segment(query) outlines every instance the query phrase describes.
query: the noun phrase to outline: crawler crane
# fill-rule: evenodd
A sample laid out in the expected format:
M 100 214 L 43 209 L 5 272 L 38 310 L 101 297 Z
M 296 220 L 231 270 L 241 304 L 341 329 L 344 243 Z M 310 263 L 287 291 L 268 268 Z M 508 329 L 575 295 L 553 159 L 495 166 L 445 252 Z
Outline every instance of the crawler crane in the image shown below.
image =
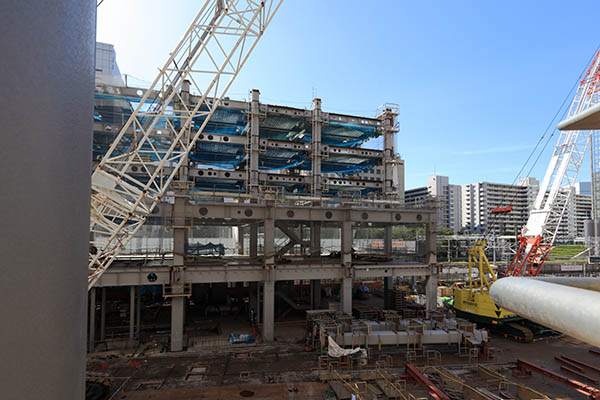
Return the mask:
M 587 148 L 590 142 L 591 131 L 562 131 L 560 135 L 526 224 L 523 228 L 520 236 L 516 253 L 503 276 L 537 276 L 541 269 L 550 251 L 558 233 L 560 224 L 572 196 L 573 188 Z M 498 306 L 491 299 L 489 293 L 490 286 L 497 278 L 484 252 L 486 244 L 485 239 L 477 242 L 468 253 L 469 261 L 469 285 L 462 289 L 455 289 L 453 306 L 458 315 L 482 324 L 496 327 L 508 334 L 527 341 L 532 340 L 535 335 L 549 333 L 546 329 Z M 600 101 L 600 51 L 595 54 L 589 67 L 580 82 L 569 109 L 567 117 L 574 117 Z M 474 267 L 478 270 L 479 275 L 477 280 L 472 275 Z
M 207 0 L 156 77 L 92 174 L 90 250 L 88 289 L 92 288 L 130 240 L 149 218 L 159 202 L 176 186 L 181 187 L 187 183 L 186 171 L 190 152 L 267 27 L 283 0 Z M 194 105 L 189 102 L 190 93 L 197 95 L 198 101 Z

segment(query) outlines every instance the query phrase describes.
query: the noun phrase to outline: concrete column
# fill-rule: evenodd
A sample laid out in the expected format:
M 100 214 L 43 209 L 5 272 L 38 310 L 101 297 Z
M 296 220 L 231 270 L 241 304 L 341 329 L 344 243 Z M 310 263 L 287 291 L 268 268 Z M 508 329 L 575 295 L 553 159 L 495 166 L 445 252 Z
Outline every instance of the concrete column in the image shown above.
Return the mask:
M 393 277 L 384 277 L 384 309 L 391 309 L 392 305 L 393 287 Z
M 132 346 L 134 345 L 134 336 L 135 314 L 135 286 L 130 286 L 130 293 L 129 316 L 129 345 Z
M 100 340 L 104 342 L 106 338 L 105 334 L 106 326 L 106 287 L 102 287 L 101 292 L 101 310 L 100 331 Z
M 268 207 L 266 211 L 266 217 L 264 221 L 264 230 L 263 234 L 264 240 L 264 262 L 265 270 L 268 272 L 272 271 L 275 263 L 275 226 L 273 216 L 274 211 L 274 207 Z
M 377 117 L 383 121 L 384 141 L 382 179 L 384 183 L 383 192 L 385 196 L 394 195 L 396 191 L 393 184 L 393 175 L 395 152 L 395 144 L 394 142 L 396 130 L 394 128 L 394 122 L 398 112 L 391 108 L 387 108 Z
M 322 192 L 321 169 L 322 150 L 321 147 L 321 99 L 315 97 L 312 104 L 312 146 L 311 150 L 312 172 L 312 183 L 311 188 L 313 196 L 321 196 Z
M 185 303 L 186 297 L 182 296 L 171 297 L 171 351 L 174 352 L 183 351 L 183 335 L 184 331 L 185 311 Z
M 425 289 L 426 293 L 426 309 L 428 315 L 430 311 L 435 311 L 437 308 L 437 297 L 438 277 L 437 273 L 426 277 L 426 285 Z
M 250 226 L 249 247 L 249 253 L 250 257 L 255 258 L 257 257 L 258 253 L 258 224 L 256 223 L 251 223 Z
M 249 294 L 249 315 L 250 321 L 254 323 L 258 323 L 258 314 L 257 316 L 258 308 L 258 300 L 257 296 L 258 292 L 257 287 L 257 282 L 249 282 L 248 292 Z M 251 316 L 253 312 L 253 317 Z
M 385 256 L 390 257 L 392 256 L 392 248 L 393 250 L 392 241 L 392 226 L 388 226 L 384 227 L 384 252 Z
M 245 250 L 244 249 L 244 235 L 245 231 L 244 227 L 240 225 L 239 227 L 238 225 L 238 254 L 240 255 L 244 255 Z
M 89 322 L 88 347 L 88 352 L 94 352 L 95 348 L 95 327 L 96 295 L 96 289 L 95 287 L 90 290 L 89 297 L 89 314 L 88 318 Z
M 252 193 L 257 193 L 259 184 L 259 156 L 260 108 L 259 97 L 260 93 L 257 89 L 253 89 L 250 93 L 251 98 L 250 111 L 251 111 L 250 118 L 250 136 L 249 141 L 250 145 L 249 174 L 249 182 Z
M 319 309 L 321 304 L 321 281 L 318 279 L 314 279 L 310 281 L 311 299 L 311 309 Z
M 3 261 L 0 283 L 0 291 L 2 300 L 0 338 L 1 345 L 0 386 L 2 399 L 31 399 L 60 400 L 83 399 L 85 395 L 86 334 L 88 307 L 87 279 L 91 156 L 93 112 L 96 2 L 75 0 L 37 0 L 25 1 L 10 0 L 1 2 L 0 77 L 0 114 L 2 145 L 0 149 L 0 170 L 2 219 L 0 230 L 0 251 Z
M 346 220 L 342 222 L 342 229 L 341 236 L 342 246 L 341 244 L 342 252 L 342 277 L 343 275 L 340 294 L 340 300 L 342 304 L 342 311 L 350 315 L 352 314 L 352 280 L 353 276 L 352 265 L 352 244 L 353 240 L 352 223 L 348 215 Z
M 136 305 L 136 336 L 139 342 L 140 341 L 141 323 L 141 286 L 137 286 L 139 287 L 136 287 L 137 300 Z
M 426 285 L 426 308 L 428 313 L 436 309 L 437 307 L 437 286 L 438 280 L 437 271 L 437 267 L 433 266 L 437 261 L 436 246 L 437 233 L 436 226 L 432 223 L 426 224 L 426 246 L 427 250 L 426 257 L 426 262 L 432 266 L 432 275 L 427 278 Z
M 269 341 L 273 341 L 274 337 L 274 284 L 274 280 L 264 281 L 263 300 L 263 340 L 268 342 Z
M 321 222 L 311 222 L 310 229 L 310 257 L 320 257 L 321 253 Z
M 342 307 L 342 311 L 347 314 L 352 315 L 352 277 L 344 277 L 342 280 L 340 290 L 340 299 Z

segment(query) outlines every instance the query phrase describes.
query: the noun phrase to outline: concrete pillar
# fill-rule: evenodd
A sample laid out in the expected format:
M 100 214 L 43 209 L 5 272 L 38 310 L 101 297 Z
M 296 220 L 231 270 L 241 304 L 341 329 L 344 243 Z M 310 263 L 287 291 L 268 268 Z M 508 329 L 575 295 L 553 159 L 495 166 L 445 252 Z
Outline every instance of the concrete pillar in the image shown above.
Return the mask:
M 390 257 L 392 256 L 392 248 L 393 250 L 392 241 L 392 226 L 385 226 L 384 229 L 384 252 L 385 256 Z
M 262 333 L 264 341 L 273 341 L 274 337 L 274 292 L 274 280 L 264 281 L 263 300 L 263 331 Z
M 251 223 L 250 226 L 249 247 L 249 254 L 251 258 L 256 258 L 258 254 L 258 224 L 256 223 Z
M 185 303 L 186 297 L 182 296 L 171 297 L 171 351 L 174 352 L 183 351 L 183 336 L 184 332 L 185 310 Z
M 347 314 L 352 315 L 352 277 L 344 277 L 342 280 L 340 290 L 340 299 L 342 307 L 342 311 Z
M 101 309 L 100 330 L 100 340 L 104 342 L 106 338 L 105 334 L 106 326 L 106 287 L 102 287 L 101 292 Z
M 251 98 L 250 128 L 250 144 L 249 173 L 249 180 L 250 188 L 252 193 L 257 193 L 259 184 L 259 134 L 260 130 L 259 126 L 260 122 L 260 106 L 259 99 L 260 93 L 257 89 L 253 89 L 250 93 Z
M 352 314 L 352 280 L 353 276 L 352 265 L 352 244 L 353 240 L 352 223 L 348 215 L 346 220 L 342 221 L 342 226 L 341 239 L 342 243 L 341 247 L 342 251 L 342 276 L 343 276 L 340 293 L 340 300 L 342 304 L 342 311 L 350 315 Z
M 238 255 L 244 255 L 245 250 L 244 247 L 244 235 L 245 231 L 244 227 L 240 225 L 239 227 L 238 225 Z
M 395 119 L 398 112 L 390 108 L 386 108 L 381 115 L 377 117 L 383 121 L 384 143 L 382 176 L 384 185 L 383 190 L 384 195 L 387 196 L 397 194 L 393 184 L 393 174 L 395 154 L 395 144 L 394 142 L 396 130 L 394 128 Z
M 264 221 L 264 230 L 263 234 L 264 242 L 264 262 L 265 270 L 268 272 L 272 271 L 275 263 L 275 226 L 273 217 L 274 211 L 274 207 L 271 206 L 266 209 L 266 217 Z
M 135 314 L 135 286 L 130 286 L 130 293 L 129 316 L 129 346 L 133 346 L 134 344 L 134 336 Z
M 251 323 L 259 323 L 257 314 L 258 310 L 258 300 L 257 296 L 258 292 L 257 287 L 257 282 L 249 282 L 248 292 L 249 294 L 249 316 Z
M 321 222 L 311 222 L 310 229 L 310 257 L 320 257 L 321 253 Z
M 384 309 L 391 309 L 392 307 L 393 285 L 393 277 L 384 277 Z
M 426 246 L 427 250 L 426 257 L 426 262 L 432 266 L 432 275 L 427 278 L 426 285 L 426 308 L 428 313 L 436 309 L 437 307 L 437 286 L 438 280 L 437 271 L 437 267 L 433 266 L 437 261 L 436 246 L 437 233 L 434 223 L 426 224 Z
M 311 309 L 319 309 L 321 304 L 321 281 L 318 279 L 313 279 L 310 281 L 311 301 Z
M 67 0 L 46 1 L 42 0 L 20 1 L 1 1 L 0 78 L 0 114 L 2 145 L 0 149 L 0 172 L 2 221 L 0 231 L 0 253 L 3 259 L 0 287 L 2 301 L 0 337 L 1 349 L 0 379 L 1 397 L 5 399 L 29 399 L 62 400 L 81 399 L 85 397 L 86 332 L 88 308 L 87 277 L 93 106 L 96 3 L 91 1 Z
M 311 188 L 313 196 L 321 196 L 322 192 L 321 169 L 321 161 L 322 157 L 321 152 L 322 151 L 321 146 L 321 99 L 315 97 L 312 104 L 312 145 L 311 150 L 312 172 L 312 183 Z
M 426 277 L 426 285 L 425 289 L 426 295 L 426 309 L 428 315 L 430 311 L 435 311 L 437 308 L 437 297 L 438 277 L 437 273 Z
M 90 290 L 89 297 L 89 313 L 88 318 L 89 322 L 88 345 L 88 352 L 94 352 L 95 348 L 95 333 L 96 329 L 95 329 L 96 293 L 96 288 L 94 287 Z

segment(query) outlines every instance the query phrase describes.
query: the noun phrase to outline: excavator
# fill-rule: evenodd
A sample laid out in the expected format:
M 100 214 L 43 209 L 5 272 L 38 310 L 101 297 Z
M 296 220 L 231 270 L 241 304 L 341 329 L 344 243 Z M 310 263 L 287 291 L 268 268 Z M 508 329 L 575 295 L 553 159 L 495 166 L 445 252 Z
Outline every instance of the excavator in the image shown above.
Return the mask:
M 559 137 L 527 221 L 518 240 L 516 253 L 503 276 L 517 276 L 534 277 L 539 274 L 557 236 L 560 224 L 571 199 L 575 182 L 586 151 L 591 139 L 591 131 L 561 131 Z M 492 328 L 518 340 L 530 341 L 539 336 L 553 335 L 554 331 L 528 320 L 500 307 L 493 302 L 489 294 L 490 287 L 498 279 L 485 254 L 486 242 L 485 238 L 478 241 L 468 252 L 468 265 L 469 283 L 463 288 L 454 289 L 454 300 L 452 306 L 458 316 Z M 568 119 L 579 114 L 600 101 L 600 50 L 598 50 L 580 81 L 568 111 Z M 491 221 L 499 215 L 512 211 L 512 206 L 500 207 L 493 209 Z M 472 276 L 475 268 L 478 272 L 478 277 Z M 491 222 L 488 231 L 494 226 Z

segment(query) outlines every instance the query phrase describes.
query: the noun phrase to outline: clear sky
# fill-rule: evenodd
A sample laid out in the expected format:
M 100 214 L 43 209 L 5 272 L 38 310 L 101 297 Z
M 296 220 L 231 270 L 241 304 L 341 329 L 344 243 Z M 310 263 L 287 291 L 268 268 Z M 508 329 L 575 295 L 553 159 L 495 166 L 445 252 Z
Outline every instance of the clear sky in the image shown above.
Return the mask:
M 449 176 L 453 185 L 484 181 L 512 183 L 529 154 L 600 42 L 597 17 L 600 13 L 600 1 L 513 0 L 497 1 L 474 0 L 434 1 L 284 0 L 281 8 L 229 92 L 231 98 L 246 98 L 250 89 L 259 88 L 262 101 L 309 108 L 314 91 L 322 99 L 324 110 L 372 116 L 379 105 L 386 102 L 400 105 L 400 130 L 397 151 L 405 161 L 406 188 L 426 185 L 427 176 L 435 173 Z M 97 40 L 114 44 L 120 71 L 147 81 L 152 81 L 203 2 L 199 0 L 105 0 L 98 9 Z M 555 141 L 554 137 L 531 175 L 542 180 Z M 580 180 L 589 180 L 589 160 L 585 160 Z

